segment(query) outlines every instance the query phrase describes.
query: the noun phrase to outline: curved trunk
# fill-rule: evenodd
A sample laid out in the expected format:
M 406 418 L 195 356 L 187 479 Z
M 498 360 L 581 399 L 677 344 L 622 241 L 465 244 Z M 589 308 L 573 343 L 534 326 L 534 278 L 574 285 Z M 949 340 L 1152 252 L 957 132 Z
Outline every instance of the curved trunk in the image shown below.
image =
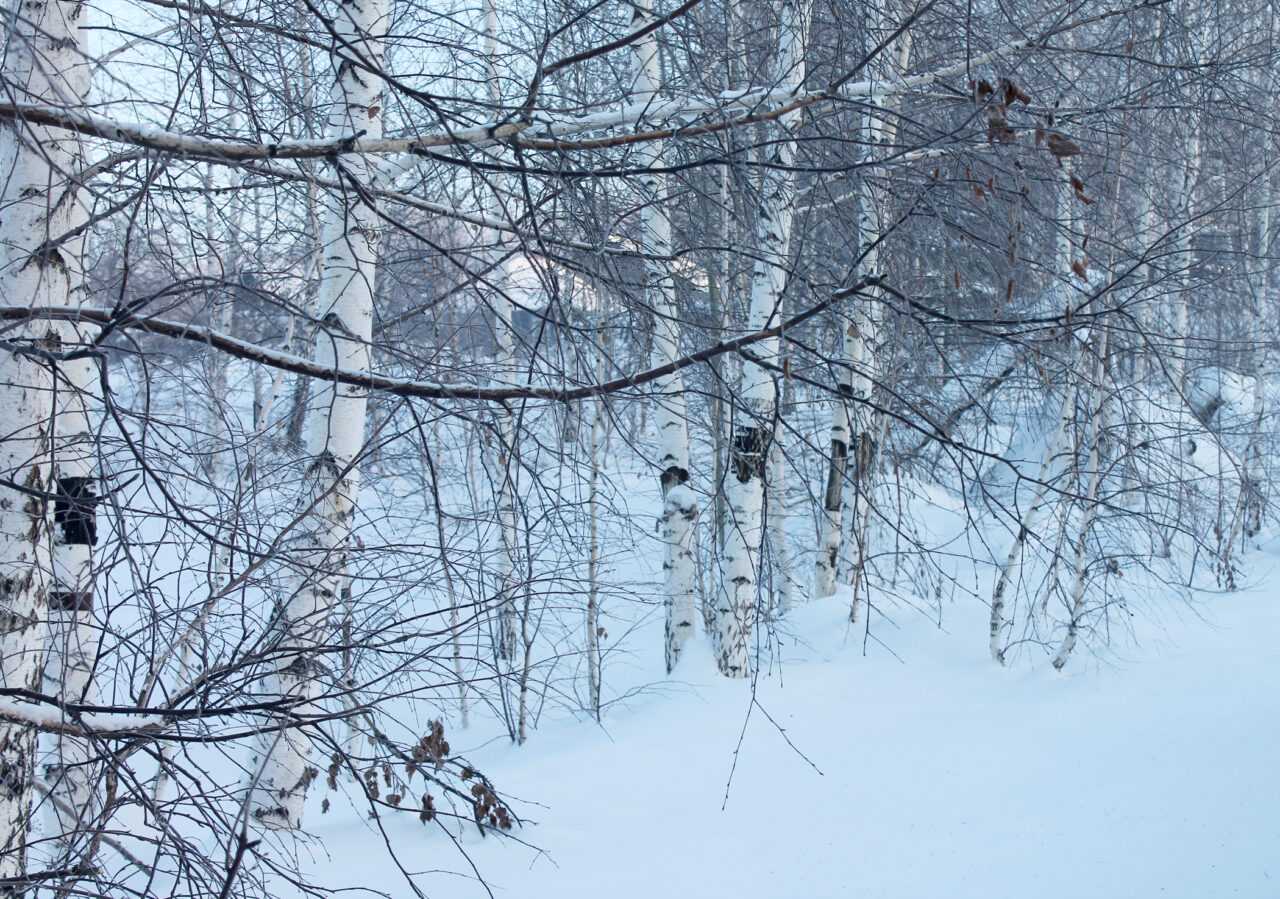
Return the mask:
M 1067 391 L 1055 430 L 1049 440 L 1039 469 L 1032 499 L 1021 519 L 1011 547 L 994 586 L 991 603 L 989 638 L 990 653 L 995 661 L 1004 664 L 1008 630 L 1012 629 L 1012 617 L 1007 614 L 1009 588 L 1021 570 L 1021 562 L 1027 541 L 1032 533 L 1047 503 L 1055 463 L 1066 450 L 1063 444 L 1075 412 L 1076 386 L 1073 382 Z

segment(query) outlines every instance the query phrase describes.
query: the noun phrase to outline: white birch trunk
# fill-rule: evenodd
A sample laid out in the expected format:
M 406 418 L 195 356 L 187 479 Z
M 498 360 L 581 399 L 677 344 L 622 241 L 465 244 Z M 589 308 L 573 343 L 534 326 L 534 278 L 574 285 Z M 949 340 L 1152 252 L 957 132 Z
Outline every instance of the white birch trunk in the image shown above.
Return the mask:
M 830 457 L 824 502 L 823 526 L 815 566 L 815 596 L 827 596 L 833 594 L 842 568 L 851 582 L 860 580 L 870 528 L 871 476 L 877 452 L 876 429 L 877 418 L 869 405 L 872 399 L 882 343 L 882 314 L 878 304 L 859 299 L 842 334 L 840 367 L 838 371 L 837 396 L 831 404 Z M 879 265 L 880 217 L 875 198 L 865 181 L 859 177 L 856 192 L 859 238 L 864 248 L 863 270 L 875 273 Z M 869 146 L 894 143 L 898 126 L 893 119 L 866 118 Z M 911 41 L 909 32 L 902 34 L 888 51 L 899 72 L 904 71 L 910 59 Z M 849 508 L 850 540 L 844 543 L 845 508 Z M 851 620 L 857 618 L 856 590 L 850 608 Z M 891 117 L 897 105 L 890 100 L 884 113 Z
M 1031 501 L 1024 512 L 1012 545 L 995 583 L 991 602 L 989 644 L 992 658 L 1000 664 L 1004 664 L 1007 639 L 1014 619 L 1006 611 L 1010 586 L 1015 583 L 1021 571 L 1021 563 L 1026 544 L 1046 506 L 1056 461 L 1068 450 L 1065 445 L 1070 423 L 1075 414 L 1076 386 L 1074 382 L 1067 389 L 1054 431 L 1050 437 L 1038 473 Z
M 881 419 L 872 406 L 876 383 L 883 374 L 882 356 L 886 346 L 883 309 L 880 304 L 863 301 L 856 304 L 852 315 L 850 361 L 853 366 L 850 452 L 853 469 L 846 481 L 847 506 L 850 510 L 850 535 L 846 551 L 851 557 L 846 568 L 851 589 L 849 621 L 857 620 L 872 532 L 874 493 L 874 473 L 878 460 L 880 443 L 884 436 Z M 881 220 L 883 213 L 873 191 L 864 184 L 859 187 L 860 239 L 865 249 L 864 266 L 869 273 L 880 269 L 880 253 L 876 245 L 882 234 Z M 868 119 L 870 146 L 888 146 L 896 142 L 897 124 L 892 117 L 898 105 L 894 99 L 885 106 L 885 117 Z M 891 51 L 898 74 L 905 71 L 910 59 L 911 37 L 909 31 L 898 38 Z
M 1134 350 L 1136 354 L 1133 367 L 1133 376 L 1135 384 L 1143 384 L 1151 372 L 1150 349 L 1146 341 L 1147 335 L 1151 333 L 1151 315 L 1149 309 L 1149 302 L 1145 302 L 1134 311 L 1140 329 Z M 1139 202 L 1142 210 L 1139 219 L 1142 223 L 1139 247 L 1146 252 L 1150 252 L 1150 243 L 1156 238 L 1158 225 L 1156 204 L 1148 190 L 1140 190 Z M 1142 283 L 1145 288 L 1154 282 L 1154 265 L 1149 261 L 1143 268 L 1143 276 Z
M 438 488 L 439 480 L 429 446 L 425 445 L 428 438 L 424 431 L 420 437 L 424 441 L 423 458 L 428 476 L 431 480 L 437 538 L 441 564 L 449 605 L 449 626 L 453 672 L 456 682 L 460 725 L 464 728 L 469 727 L 468 685 L 464 675 L 463 654 L 461 641 L 462 631 L 460 604 L 449 558 L 449 546 L 441 495 Z M 431 435 L 432 443 L 438 443 L 436 425 L 434 421 Z
M 695 525 L 699 512 L 696 494 L 688 487 L 690 463 L 686 400 L 682 373 L 673 373 L 657 381 L 656 425 L 659 442 L 660 487 L 664 501 L 660 530 L 664 545 L 665 599 L 665 654 L 668 674 L 677 666 L 684 647 L 694 631 L 697 575 L 694 549 Z M 636 154 L 645 172 L 638 178 L 641 207 L 641 250 L 646 254 L 644 302 L 652 311 L 654 322 L 652 361 L 654 367 L 670 363 L 679 357 L 680 313 L 675 304 L 675 287 L 668 261 L 672 250 L 672 233 L 666 176 L 652 170 L 664 166 L 663 142 L 653 141 L 643 144 Z M 658 99 L 661 82 L 660 64 L 655 31 L 632 43 L 633 84 L 632 101 L 638 104 L 654 103 Z M 653 20 L 652 0 L 640 0 L 635 4 L 631 30 L 640 29 Z
M 72 607 L 55 613 L 59 639 L 53 672 L 62 696 L 88 691 L 83 648 L 88 629 L 82 626 L 84 595 L 92 596 L 92 516 L 95 466 L 86 397 L 97 381 L 93 360 L 59 360 L 57 385 L 50 373 L 51 359 L 39 355 L 69 350 L 82 340 L 71 324 L 36 322 L 8 333 L 9 341 L 29 343 L 31 354 L 0 350 L 0 413 L 5 437 L 0 442 L 0 476 L 17 486 L 0 488 L 0 686 L 41 691 L 47 634 L 44 622 L 48 588 L 58 604 Z M 86 218 L 74 185 L 64 175 L 84 168 L 79 136 L 37 125 L 8 123 L 0 131 L 0 157 L 5 161 L 0 226 L 0 292 L 12 302 L 36 306 L 71 306 L 80 302 L 83 286 L 82 237 L 47 246 Z M 86 9 L 80 4 L 37 1 L 22 4 L 20 17 L 12 19 L 2 73 L 9 92 L 23 98 L 79 110 L 88 95 L 90 69 L 82 43 Z M 25 725 L 0 721 L 0 878 L 25 874 L 37 747 L 36 732 Z M 75 797 L 74 815 L 92 814 L 88 775 L 57 778 L 57 798 Z M 54 749 L 67 762 L 86 759 L 86 746 L 66 740 Z M 76 821 L 57 822 L 58 840 L 64 847 Z M 61 503 L 62 513 L 51 533 L 49 516 Z M 50 458 L 52 428 L 58 432 L 55 460 Z M 57 495 L 52 511 L 44 496 Z M 54 425 L 56 385 L 58 420 Z
M 831 416 L 828 471 L 823 500 L 823 516 L 819 547 L 816 555 L 813 585 L 815 599 L 830 596 L 835 592 L 841 553 L 843 525 L 844 493 L 850 437 L 852 430 L 852 405 L 854 401 L 854 374 L 851 362 L 857 350 L 854 325 L 850 324 L 841 329 L 842 354 L 839 361 L 844 364 L 837 368 L 837 398 L 831 403 Z
M 882 315 L 879 306 L 863 300 L 856 303 L 852 311 L 847 343 L 850 391 L 847 396 L 850 431 L 843 487 L 843 503 L 848 512 L 848 538 L 837 550 L 837 578 L 841 570 L 852 587 L 849 616 L 851 622 L 857 620 L 862 572 L 867 555 L 873 482 L 872 474 L 878 453 L 877 416 L 872 406 L 879 369 L 877 359 L 882 343 Z M 876 272 L 879 267 L 879 252 L 875 244 L 880 234 L 878 217 L 870 192 L 865 192 L 859 203 L 860 233 L 864 248 L 864 265 L 867 272 Z
M 97 365 L 93 359 L 74 359 L 59 363 L 54 398 L 53 471 L 56 494 L 52 547 L 53 580 L 48 593 L 49 639 L 44 675 L 46 693 L 70 702 L 95 702 L 93 676 L 102 629 L 94 614 L 93 548 L 98 538 L 96 516 L 98 473 L 94 419 L 95 397 L 99 395 Z M 91 835 L 84 828 L 100 810 L 96 793 L 97 767 L 91 762 L 97 754 L 89 741 L 62 733 L 51 739 L 52 745 L 42 761 L 44 781 L 56 801 L 45 804 L 50 831 L 61 855 L 87 846 Z M 83 275 L 79 268 L 82 240 L 65 244 L 62 250 L 75 268 L 69 306 L 82 301 Z M 71 323 L 58 323 L 63 348 L 82 346 L 92 337 Z M 87 215 L 80 203 L 73 201 L 75 226 L 87 221 Z
M 755 354 L 761 361 L 744 361 L 741 391 L 742 406 L 733 433 L 728 481 L 729 522 L 715 611 L 717 663 L 722 673 L 730 677 L 748 677 L 750 670 L 752 632 L 757 610 L 759 558 L 762 539 L 762 513 L 768 455 L 772 441 L 777 398 L 773 372 L 767 366 L 777 365 L 779 341 L 774 338 L 755 344 Z M 780 135 L 764 177 L 758 214 L 757 235 L 761 259 L 753 266 L 748 330 L 761 330 L 780 321 L 789 255 L 795 179 L 790 169 L 796 150 L 795 129 L 800 118 L 797 111 L 780 118 Z M 806 0 L 786 0 L 778 5 L 780 19 L 773 79 L 779 86 L 799 92 L 805 77 L 804 45 L 809 8 Z
M 598 397 L 594 400 L 589 452 L 588 511 L 589 516 L 588 553 L 588 593 L 585 620 L 589 710 L 598 722 L 601 715 L 601 668 L 599 606 L 599 583 L 601 552 L 599 533 L 600 504 L 598 492 L 605 421 L 604 398 Z M 603 356 L 601 352 L 601 364 L 597 366 L 598 377 L 604 373 Z
M 1078 397 L 1079 383 L 1070 371 L 1077 356 L 1073 336 L 1067 336 L 1069 381 L 1054 428 L 1047 441 L 1030 502 L 1023 513 L 1012 544 L 995 582 L 991 600 L 989 634 L 989 649 L 993 659 L 1000 664 L 1005 664 L 1008 638 L 1015 620 L 1009 610 L 1010 599 L 1009 592 L 1020 576 L 1025 548 L 1048 502 L 1056 462 L 1070 449 L 1067 443 Z M 1072 216 L 1070 183 L 1065 181 L 1055 196 L 1056 216 L 1060 226 L 1055 239 L 1055 256 L 1053 272 L 1056 277 L 1071 278 L 1072 247 L 1070 235 Z
M 1189 130 L 1186 168 L 1184 174 L 1181 197 L 1182 217 L 1179 250 L 1183 260 L 1182 289 L 1175 294 L 1173 331 L 1175 347 L 1171 366 L 1175 392 L 1181 396 L 1185 395 L 1188 360 L 1190 329 L 1190 305 L 1195 261 L 1192 240 L 1195 227 L 1196 204 L 1195 193 L 1201 165 L 1201 149 L 1200 124 L 1195 124 Z M 1179 406 L 1185 415 L 1185 400 L 1179 400 Z
M 787 461 L 783 434 L 780 430 L 775 436 L 770 448 L 770 477 L 768 485 L 768 517 L 769 539 L 772 552 L 773 596 L 773 607 L 770 611 L 774 617 L 783 617 L 794 604 L 794 586 L 791 573 L 791 561 L 787 533 L 787 494 L 786 471 Z
M 514 662 L 520 642 L 517 597 L 520 551 L 517 529 L 517 499 L 515 493 L 516 438 L 512 410 L 503 405 L 494 408 L 497 436 L 492 455 L 493 469 L 491 476 L 498 519 L 499 550 L 496 570 L 499 599 L 498 655 L 503 661 Z M 507 249 L 505 235 L 495 229 L 486 229 L 485 242 L 491 247 L 493 267 L 488 277 L 493 292 L 494 335 L 496 346 L 493 387 L 511 386 L 519 381 L 516 365 L 516 345 L 513 319 L 514 307 L 508 293 L 514 286 L 507 261 L 503 259 Z M 495 109 L 500 108 L 502 100 L 498 74 L 498 18 L 495 0 L 486 0 L 484 7 L 485 51 L 488 99 Z M 500 199 L 494 194 L 488 202 L 488 217 L 497 220 L 504 217 Z M 497 190 L 506 184 L 499 175 L 489 189 Z
M 319 644 L 345 576 L 347 550 L 359 492 L 357 461 L 364 445 L 367 391 L 333 382 L 318 382 L 307 426 L 308 477 L 313 508 L 302 528 L 301 577 L 283 612 L 281 624 L 284 643 L 301 648 L 298 653 L 282 659 L 267 692 L 293 703 L 293 714 L 304 717 L 318 712 L 315 701 L 325 666 L 306 650 Z M 324 326 L 316 336 L 315 360 L 326 367 L 368 370 L 378 243 L 378 216 L 352 189 L 332 196 L 324 233 L 324 261 L 317 312 Z M 311 745 L 306 733 L 291 723 L 291 716 L 282 719 L 280 734 L 265 734 L 258 751 L 265 756 L 252 802 L 253 817 L 265 827 L 290 829 L 300 828 L 308 786 L 318 773 L 311 762 Z M 361 134 L 373 138 L 382 136 L 381 81 L 335 54 L 330 120 L 331 136 Z M 350 53 L 380 65 L 389 14 L 387 0 L 365 0 L 340 6 L 332 26 Z M 343 177 L 376 187 L 380 170 L 370 159 L 345 157 Z
M 1244 479 L 1241 508 L 1238 515 L 1243 536 L 1250 538 L 1257 536 L 1261 531 L 1265 501 L 1265 471 L 1263 461 L 1263 430 L 1267 414 L 1266 391 L 1267 378 L 1274 368 L 1270 347 L 1274 334 L 1271 289 L 1271 202 L 1265 202 L 1259 211 L 1256 237 L 1258 270 L 1254 278 L 1253 301 L 1250 307 L 1251 332 L 1257 344 L 1252 354 L 1251 428 L 1244 456 Z M 1275 190 L 1268 190 L 1269 198 L 1274 200 Z
M 1083 501 L 1082 518 L 1073 553 L 1073 580 L 1069 621 L 1063 640 L 1052 663 L 1054 668 L 1060 670 L 1064 667 L 1077 642 L 1086 597 L 1088 556 L 1088 539 L 1097 508 L 1102 476 L 1102 453 L 1106 428 L 1106 393 L 1101 381 L 1104 371 L 1108 340 L 1104 333 L 1097 341 L 1098 352 L 1094 381 L 1097 396 L 1091 419 L 1091 440 L 1087 465 L 1089 480 Z

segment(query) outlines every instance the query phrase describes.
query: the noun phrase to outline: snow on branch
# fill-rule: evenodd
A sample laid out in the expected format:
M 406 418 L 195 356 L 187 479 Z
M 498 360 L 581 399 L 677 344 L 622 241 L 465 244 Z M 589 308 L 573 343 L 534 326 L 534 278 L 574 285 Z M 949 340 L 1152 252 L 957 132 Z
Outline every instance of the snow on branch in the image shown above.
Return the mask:
M 17 700 L 8 695 L 0 695 L 0 719 L 31 726 L 45 732 L 77 735 L 114 736 L 152 735 L 166 724 L 164 717 L 159 715 L 134 713 L 70 712 L 54 702 L 40 704 Z
M 0 118 L 59 128 L 169 154 L 233 163 L 278 159 L 312 159 L 354 154 L 406 157 L 397 162 L 395 175 L 411 170 L 420 154 L 441 147 L 513 144 L 529 149 L 562 151 L 604 148 L 724 130 L 779 118 L 787 113 L 829 102 L 854 100 L 873 103 L 968 72 L 1001 56 L 1044 47 L 1049 39 L 1091 23 L 1163 4 L 1157 0 L 1105 12 L 1054 28 L 1034 37 L 1020 39 L 933 71 L 898 79 L 870 79 L 803 93 L 789 87 L 748 90 L 736 89 L 709 96 L 633 103 L 589 115 L 561 118 L 532 114 L 523 122 L 494 122 L 463 129 L 442 129 L 404 137 L 370 138 L 354 135 L 316 139 L 289 138 L 268 143 L 208 137 L 46 104 L 0 102 Z M 637 124 L 654 123 L 648 130 L 634 131 Z

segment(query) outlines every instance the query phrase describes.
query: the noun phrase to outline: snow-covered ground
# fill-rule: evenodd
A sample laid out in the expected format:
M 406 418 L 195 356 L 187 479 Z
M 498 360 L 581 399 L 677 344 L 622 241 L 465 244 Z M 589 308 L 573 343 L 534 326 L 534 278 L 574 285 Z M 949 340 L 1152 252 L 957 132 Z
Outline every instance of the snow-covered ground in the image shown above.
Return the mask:
M 603 725 L 569 720 L 546 722 L 521 749 L 456 730 L 451 739 L 507 794 L 526 823 L 512 842 L 465 833 L 460 840 L 487 884 L 482 886 L 446 836 L 409 818 L 383 823 L 400 835 L 401 859 L 425 895 L 447 899 L 492 895 L 533 899 L 649 899 L 654 896 L 779 897 L 1158 897 L 1280 896 L 1280 552 L 1251 555 L 1249 589 L 1145 608 L 1131 640 L 1101 658 L 1081 653 L 1061 675 L 1042 661 L 999 670 L 986 655 L 986 609 L 972 600 L 946 608 L 942 628 L 905 608 L 882 626 L 892 652 L 845 625 L 845 604 L 837 598 L 803 605 L 788 618 L 781 665 L 752 685 L 719 678 L 705 649 L 693 650 L 674 680 L 661 677 L 660 621 L 630 636 L 631 646 L 653 651 L 634 660 L 653 686 L 611 709 Z M 330 860 L 317 862 L 334 881 L 402 896 L 414 894 L 382 852 L 383 840 L 368 822 L 340 813 L 316 821 Z

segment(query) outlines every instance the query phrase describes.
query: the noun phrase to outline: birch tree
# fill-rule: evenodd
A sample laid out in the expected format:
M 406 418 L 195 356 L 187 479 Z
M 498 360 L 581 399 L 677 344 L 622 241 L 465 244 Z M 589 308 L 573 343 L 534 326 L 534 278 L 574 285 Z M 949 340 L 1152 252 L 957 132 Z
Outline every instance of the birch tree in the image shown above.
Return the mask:
M 741 408 L 736 411 L 728 478 L 729 522 L 715 612 L 717 663 L 722 673 L 730 677 L 748 677 L 759 587 L 758 577 L 762 536 L 765 480 L 777 409 L 776 371 L 779 357 L 777 338 L 763 341 L 754 357 L 743 361 L 740 396 Z M 750 330 L 764 330 L 782 319 L 791 238 L 794 192 L 794 162 L 799 111 L 784 114 L 778 121 L 779 133 L 764 177 L 757 215 L 757 238 L 762 258 L 753 267 L 748 322 Z M 805 79 L 804 47 L 809 10 L 803 0 L 785 0 L 778 8 L 777 44 L 771 77 L 782 90 L 799 94 Z
M 311 758 L 310 738 L 296 720 L 317 713 L 316 700 L 323 691 L 325 664 L 310 651 L 320 644 L 346 572 L 351 530 L 359 496 L 359 461 L 365 437 L 367 389 L 333 381 L 317 383 L 307 426 L 307 455 L 311 497 L 299 555 L 302 573 L 278 620 L 283 645 L 299 647 L 297 652 L 282 652 L 269 692 L 290 699 L 294 709 L 277 731 L 264 734 L 254 765 L 253 817 L 265 827 L 289 829 L 300 828 L 308 788 L 316 774 Z M 370 192 L 379 186 L 379 171 L 373 160 L 357 157 L 340 162 L 338 174 L 343 191 L 332 193 L 323 235 L 324 258 L 318 307 L 322 326 L 316 336 L 315 361 L 327 369 L 368 369 L 380 220 Z M 374 72 L 380 67 L 389 15 L 387 0 L 362 0 L 340 6 L 332 22 L 342 50 L 334 53 L 329 132 L 334 137 L 365 135 L 374 139 L 382 135 L 382 81 Z
M 43 652 L 52 650 L 48 671 L 58 695 L 73 698 L 88 694 L 93 637 L 92 546 L 96 539 L 96 451 L 88 407 L 98 374 L 93 353 L 85 353 L 83 334 L 68 322 L 33 322 L 8 336 L 0 353 L 0 402 L 3 406 L 4 435 L 0 443 L 0 475 L 4 497 L 0 505 L 0 617 L 0 682 L 5 688 L 41 691 Z M 5 162 L 0 227 L 0 292 L 10 301 L 37 307 L 72 308 L 83 299 L 83 225 L 88 217 L 73 176 L 83 165 L 82 139 L 66 131 L 14 120 L 0 131 L 0 158 Z M 32 2 L 8 19 L 3 74 L 8 92 L 24 101 L 80 107 L 88 97 L 90 70 L 81 40 L 86 8 L 80 3 Z M 0 878 L 20 877 L 25 871 L 35 773 L 36 731 L 10 718 L 0 722 Z M 84 741 L 59 740 L 45 772 L 73 818 L 91 817 L 89 750 Z M 54 622 L 52 643 L 46 633 L 46 607 Z
M 696 580 L 693 540 L 699 510 L 697 497 L 689 486 L 690 463 L 687 409 L 682 374 L 676 373 L 660 378 L 656 386 L 658 397 L 655 419 L 659 442 L 659 484 L 664 503 L 660 527 L 664 548 L 665 653 L 668 674 L 676 667 L 685 644 L 694 632 Z M 679 357 L 681 314 L 675 303 L 675 287 L 668 261 L 672 251 L 672 226 L 666 176 L 659 171 L 665 164 L 662 141 L 651 141 L 640 146 L 638 162 L 643 171 L 639 178 L 641 249 L 645 256 L 644 293 L 646 306 L 653 311 L 654 329 L 652 358 L 654 366 L 667 365 Z M 632 102 L 643 108 L 651 107 L 659 98 L 661 71 L 655 30 L 650 30 L 632 43 Z M 640 0 L 635 4 L 630 30 L 635 33 L 653 25 L 654 19 L 651 0 Z
M 520 540 L 517 530 L 516 478 L 518 466 L 515 418 L 512 408 L 500 406 L 494 409 L 496 423 L 490 475 L 498 517 L 497 585 L 499 593 L 498 638 L 498 657 L 509 664 L 514 661 L 520 646 L 517 602 L 520 556 Z M 492 292 L 493 335 L 496 346 L 493 386 L 506 386 L 517 380 L 516 336 L 513 322 L 514 306 L 510 292 L 516 289 L 509 265 L 510 246 L 500 231 L 489 227 L 485 235 L 491 251 L 487 260 L 490 273 L 486 277 Z M 485 0 L 483 22 L 487 98 L 494 109 L 502 108 L 501 84 L 499 78 L 498 12 L 495 0 Z M 491 220 L 502 220 L 504 195 L 509 197 L 508 178 L 498 174 L 491 185 L 486 205 Z
M 878 417 L 873 414 L 873 392 L 881 371 L 877 356 L 884 350 L 883 312 L 876 302 L 860 301 L 841 330 L 841 354 L 837 363 L 836 396 L 831 404 L 830 458 L 824 495 L 822 529 L 815 561 L 814 584 L 816 597 L 833 594 L 842 562 L 850 583 L 857 583 L 862 575 L 872 511 L 871 478 L 876 456 Z M 855 204 L 863 269 L 875 273 L 880 263 L 881 221 L 884 213 L 865 177 L 858 177 Z M 868 158 L 882 148 L 893 146 L 897 133 L 897 103 L 890 98 L 883 109 L 866 114 Z M 884 81 L 907 70 L 911 49 L 910 31 L 900 34 L 885 51 L 890 61 L 872 63 Z M 883 32 L 887 25 L 877 13 L 873 35 Z M 844 540 L 844 509 L 849 509 L 849 543 Z M 855 589 L 849 614 L 856 618 L 857 593 Z

